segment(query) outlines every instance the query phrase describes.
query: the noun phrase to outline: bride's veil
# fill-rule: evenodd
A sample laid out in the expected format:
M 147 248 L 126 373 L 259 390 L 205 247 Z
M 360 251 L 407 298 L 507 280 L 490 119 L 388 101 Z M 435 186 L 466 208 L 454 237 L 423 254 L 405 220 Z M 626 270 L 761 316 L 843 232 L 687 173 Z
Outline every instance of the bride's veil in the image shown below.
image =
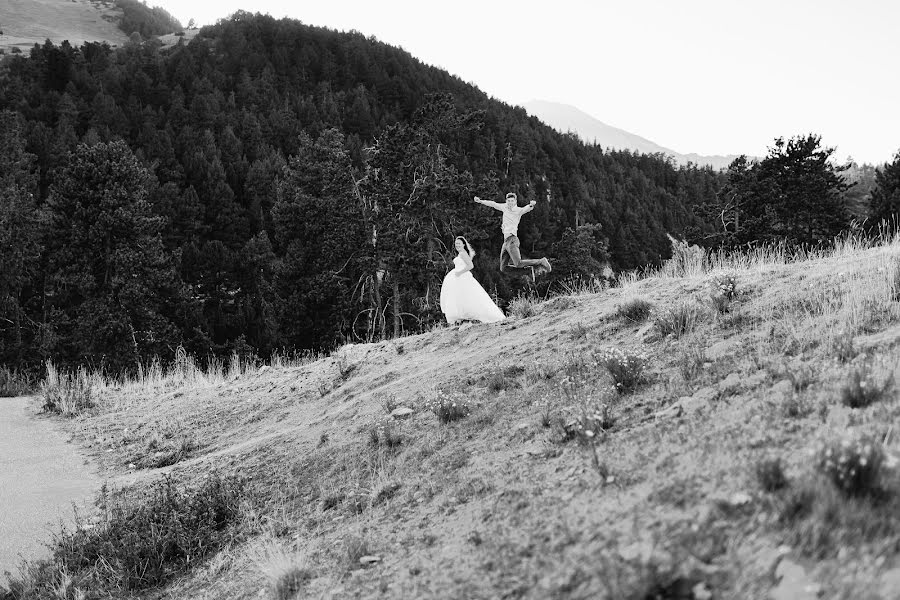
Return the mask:
M 457 239 L 461 239 L 463 242 L 469 255 L 470 259 L 474 257 L 476 253 L 468 241 L 464 236 L 457 236 Z

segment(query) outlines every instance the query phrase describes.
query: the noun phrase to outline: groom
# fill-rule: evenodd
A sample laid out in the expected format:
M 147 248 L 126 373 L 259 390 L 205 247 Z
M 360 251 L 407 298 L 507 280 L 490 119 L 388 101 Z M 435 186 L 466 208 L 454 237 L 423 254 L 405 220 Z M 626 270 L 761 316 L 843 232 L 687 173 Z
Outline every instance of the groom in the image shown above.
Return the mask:
M 483 200 L 477 196 L 473 197 L 475 202 L 503 212 L 501 226 L 504 238 L 504 242 L 500 254 L 500 271 L 504 272 L 508 266 L 518 268 L 534 267 L 537 271 L 532 271 L 533 275 L 552 272 L 551 266 L 547 258 L 535 259 L 522 259 L 519 248 L 520 244 L 517 235 L 517 229 L 521 216 L 533 210 L 537 202 L 533 200 L 526 207 L 517 206 L 517 195 L 513 192 L 508 192 L 506 196 L 506 203 L 500 203 Z M 509 264 L 507 264 L 506 254 L 509 258 Z

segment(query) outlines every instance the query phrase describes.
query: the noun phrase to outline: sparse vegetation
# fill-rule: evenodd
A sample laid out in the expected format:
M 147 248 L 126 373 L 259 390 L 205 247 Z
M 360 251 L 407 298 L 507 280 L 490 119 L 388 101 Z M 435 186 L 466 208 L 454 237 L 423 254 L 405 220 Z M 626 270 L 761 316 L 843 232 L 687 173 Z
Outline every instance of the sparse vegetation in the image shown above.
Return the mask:
M 241 504 L 246 500 L 244 488 L 240 481 L 209 475 L 197 488 L 185 488 L 167 477 L 138 496 L 124 491 L 111 493 L 104 487 L 98 499 L 101 516 L 96 522 L 78 522 L 73 530 L 63 529 L 52 544 L 53 558 L 31 564 L 25 577 L 9 584 L 13 597 L 27 598 L 58 585 L 62 574 L 67 581 L 67 594 L 92 594 L 84 597 L 118 597 L 158 586 L 186 572 L 225 545 L 240 538 L 237 527 L 241 514 Z
M 693 382 L 703 371 L 703 366 L 706 360 L 704 350 L 698 340 L 697 342 L 683 345 L 678 351 L 676 363 L 680 374 L 686 382 Z
M 635 298 L 625 302 L 617 307 L 616 312 L 617 316 L 631 322 L 636 323 L 642 322 L 648 319 L 652 313 L 654 307 L 652 303 L 640 298 Z
M 892 388 L 894 384 L 893 372 L 879 378 L 870 365 L 864 364 L 851 370 L 847 382 L 841 387 L 841 403 L 852 408 L 864 408 L 884 399 Z
M 435 414 L 441 423 L 449 423 L 463 418 L 469 415 L 471 411 L 471 403 L 466 399 L 448 393 L 442 390 L 437 390 L 434 394 L 433 398 L 426 403 L 426 408 Z
M 519 319 L 523 319 L 531 317 L 536 314 L 536 308 L 539 303 L 539 298 L 533 294 L 525 293 L 520 293 L 510 301 L 507 310 L 509 315 Z
M 401 445 L 403 441 L 403 437 L 401 433 L 401 426 L 391 418 L 387 418 L 377 423 L 369 429 L 369 441 L 372 446 L 393 449 Z
M 841 331 L 834 336 L 831 343 L 833 352 L 838 361 L 845 363 L 851 361 L 857 354 L 853 341 L 853 336 L 851 332 L 847 331 Z
M 43 400 L 43 411 L 52 412 L 67 417 L 71 417 L 96 406 L 95 386 L 85 369 L 81 368 L 74 373 L 60 373 L 52 363 L 48 361 L 46 365 L 47 372 L 45 380 L 41 383 L 41 389 Z
M 732 275 L 721 275 L 712 279 L 709 284 L 710 289 L 709 291 L 711 304 L 718 314 L 724 314 L 730 312 L 731 307 L 737 296 L 737 285 L 736 278 Z
M 779 458 L 769 458 L 760 461 L 756 464 L 755 471 L 755 476 L 760 487 L 763 491 L 771 493 L 784 489 L 788 484 L 788 480 L 784 472 L 783 461 Z
M 849 496 L 873 496 L 880 490 L 884 452 L 880 443 L 866 436 L 823 442 L 815 451 L 817 470 L 829 479 L 836 487 Z
M 670 335 L 679 338 L 693 331 L 700 323 L 706 319 L 706 308 L 694 301 L 684 301 L 672 308 L 666 307 L 654 310 L 653 320 L 656 330 L 664 337 Z
M 645 372 L 649 359 L 646 353 L 616 348 L 610 348 L 602 351 L 595 356 L 598 365 L 605 369 L 613 379 L 616 389 L 621 393 L 631 392 L 645 380 Z
M 30 393 L 35 387 L 33 379 L 25 373 L 5 366 L 0 366 L 0 397 L 12 397 L 24 395 Z

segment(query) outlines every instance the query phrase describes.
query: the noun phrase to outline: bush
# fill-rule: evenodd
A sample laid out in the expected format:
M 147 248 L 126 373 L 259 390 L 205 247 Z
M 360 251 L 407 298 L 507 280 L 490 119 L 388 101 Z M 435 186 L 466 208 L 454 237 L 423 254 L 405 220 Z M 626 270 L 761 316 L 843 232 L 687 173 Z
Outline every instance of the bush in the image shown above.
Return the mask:
M 447 423 L 461 419 L 467 416 L 471 411 L 471 405 L 468 400 L 451 396 L 442 390 L 438 390 L 434 398 L 426 403 L 426 408 L 434 413 L 438 418 L 439 422 L 443 423 Z
M 560 417 L 556 423 L 558 429 L 556 437 L 559 442 L 566 442 L 574 439 L 583 444 L 592 444 L 601 436 L 603 432 L 612 428 L 616 421 L 609 413 L 608 404 L 585 405 L 576 416 L 566 419 Z M 546 422 L 552 426 L 552 420 L 548 415 L 542 422 Z
M 598 365 L 606 369 L 612 377 L 619 392 L 627 392 L 633 390 L 644 381 L 644 371 L 648 363 L 648 358 L 645 353 L 611 348 L 603 351 L 595 356 Z
M 857 355 L 853 340 L 853 335 L 847 331 L 841 331 L 832 340 L 832 350 L 836 358 L 843 363 L 851 361 Z
M 508 307 L 508 313 L 517 318 L 524 319 L 532 316 L 536 314 L 536 307 L 540 300 L 532 294 L 527 294 L 521 293 L 510 301 Z
M 31 392 L 34 388 L 34 383 L 31 377 L 22 372 L 4 366 L 0 368 L 0 397 L 12 397 L 25 395 Z
M 755 469 L 756 478 L 761 488 L 767 492 L 774 492 L 787 487 L 788 481 L 783 469 L 783 464 L 780 458 L 766 459 L 757 463 Z
M 51 362 L 47 361 L 47 375 L 41 386 L 44 402 L 42 410 L 46 412 L 51 412 L 68 417 L 74 416 L 85 410 L 92 408 L 96 405 L 92 383 L 86 371 L 82 367 L 75 374 L 59 373 Z
M 834 485 L 848 496 L 862 496 L 875 494 L 879 488 L 882 468 L 885 456 L 881 444 L 865 436 L 854 439 L 846 438 L 842 440 L 822 443 L 815 451 L 815 462 L 817 470 L 831 480 Z
M 649 318 L 653 309 L 653 304 L 643 299 L 632 299 L 617 307 L 616 314 L 619 317 L 635 323 L 642 322 Z
M 399 425 L 394 422 L 393 418 L 389 417 L 388 418 L 372 427 L 369 431 L 371 444 L 376 447 L 395 448 L 403 443 Z
M 654 326 L 662 336 L 672 335 L 678 338 L 694 330 L 697 325 L 704 320 L 706 316 L 703 307 L 694 302 L 688 301 L 680 304 L 673 308 L 664 308 L 654 313 Z
M 717 313 L 722 314 L 727 313 L 730 309 L 732 302 L 736 299 L 737 293 L 737 287 L 736 278 L 731 275 L 724 275 L 713 278 L 710 282 L 710 300 Z
M 195 490 L 180 488 L 168 477 L 157 483 L 144 495 L 128 498 L 125 492 L 110 494 L 104 485 L 97 502 L 103 516 L 96 524 L 90 525 L 78 521 L 73 532 L 63 529 L 52 544 L 53 558 L 31 565 L 31 587 L 39 589 L 55 585 L 60 573 L 68 573 L 74 587 L 93 592 L 86 595 L 91 598 L 130 596 L 132 592 L 158 587 L 188 571 L 237 537 L 234 527 L 240 517 L 243 488 L 241 483 L 211 475 Z M 24 590 L 24 583 L 13 581 L 10 588 L 15 596 L 16 589 Z
M 849 381 L 841 388 L 841 400 L 843 404 L 851 408 L 864 408 L 884 398 L 894 383 L 893 373 L 879 381 L 868 366 L 864 365 L 850 372 Z

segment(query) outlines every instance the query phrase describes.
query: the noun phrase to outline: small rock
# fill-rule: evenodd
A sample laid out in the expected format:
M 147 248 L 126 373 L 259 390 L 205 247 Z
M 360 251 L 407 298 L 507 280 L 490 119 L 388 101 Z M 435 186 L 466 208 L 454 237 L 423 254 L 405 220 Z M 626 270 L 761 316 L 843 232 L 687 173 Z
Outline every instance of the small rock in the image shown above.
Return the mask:
M 729 501 L 732 506 L 739 507 L 747 505 L 752 502 L 752 497 L 745 492 L 738 492 L 733 494 L 729 500 Z
M 477 339 L 478 335 L 477 333 L 473 333 L 473 334 L 467 337 L 462 343 L 462 345 L 468 345 L 470 344 Z
M 637 338 L 645 342 L 648 342 L 655 339 L 655 333 L 653 329 L 654 325 L 653 323 L 647 323 L 638 329 L 635 335 Z
M 377 556 L 372 555 L 360 556 L 359 563 L 365 566 L 371 565 L 380 562 L 381 558 Z
M 733 394 L 739 391 L 743 384 L 741 376 L 737 373 L 732 372 L 725 379 L 719 382 L 718 387 L 719 391 L 724 394 Z
M 398 407 L 393 410 L 390 414 L 394 419 L 402 420 L 408 418 L 414 411 L 413 409 L 406 407 Z
M 270 365 L 262 365 L 258 370 L 256 375 L 260 375 L 264 373 L 270 369 Z
M 775 570 L 775 576 L 778 583 L 771 591 L 769 596 L 770 600 L 815 600 L 822 592 L 821 586 L 810 581 L 804 568 L 791 560 L 784 557 L 778 564 Z
M 704 582 L 700 582 L 693 587 L 692 590 L 694 600 L 711 600 L 713 597 L 712 593 Z

